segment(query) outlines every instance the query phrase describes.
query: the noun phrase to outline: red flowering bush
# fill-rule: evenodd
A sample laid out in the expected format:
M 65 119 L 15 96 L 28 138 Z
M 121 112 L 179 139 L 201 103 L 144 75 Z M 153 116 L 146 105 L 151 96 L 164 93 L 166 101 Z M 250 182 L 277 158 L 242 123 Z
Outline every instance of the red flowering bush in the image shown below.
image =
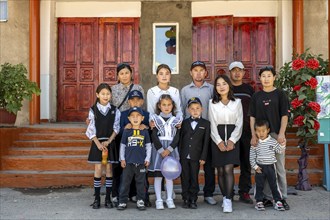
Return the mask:
M 321 106 L 316 102 L 310 102 L 308 105 L 309 109 L 310 108 L 317 113 L 320 113 L 321 109 Z
M 303 100 L 298 100 L 298 98 L 296 98 L 291 102 L 291 106 L 295 109 L 302 105 L 303 104 Z
M 317 131 L 320 127 L 317 117 L 318 113 L 321 111 L 320 106 L 316 101 L 316 90 L 318 82 L 315 77 L 318 75 L 324 75 L 327 73 L 328 65 L 328 60 L 323 60 L 320 55 L 316 56 L 311 54 L 307 51 L 300 55 L 296 55 L 293 57 L 293 61 L 286 63 L 280 68 L 279 75 L 275 83 L 276 87 L 281 88 L 286 92 L 290 100 L 291 108 L 290 106 L 291 115 L 289 123 L 290 127 L 293 125 L 299 127 L 296 135 L 302 139 L 306 144 L 310 141 L 314 142 L 317 135 Z
M 304 121 L 305 117 L 303 116 L 298 116 L 294 119 L 293 123 L 298 126 L 303 126 L 304 125 Z
M 316 88 L 318 83 L 316 79 L 317 78 L 312 77 L 312 78 L 309 79 L 311 80 L 306 81 L 305 84 L 306 85 L 311 87 L 311 89 L 315 89 Z
M 305 67 L 305 61 L 302 59 L 299 58 L 295 60 L 292 62 L 292 69 L 297 71 Z

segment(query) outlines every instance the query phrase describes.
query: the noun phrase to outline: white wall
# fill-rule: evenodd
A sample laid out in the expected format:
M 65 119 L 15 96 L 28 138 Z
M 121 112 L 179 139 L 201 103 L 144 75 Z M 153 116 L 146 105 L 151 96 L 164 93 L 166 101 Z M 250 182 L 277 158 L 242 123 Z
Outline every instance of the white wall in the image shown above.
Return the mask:
M 92 1 L 90 2 L 56 2 L 56 17 L 141 17 L 141 2 L 102 2 Z

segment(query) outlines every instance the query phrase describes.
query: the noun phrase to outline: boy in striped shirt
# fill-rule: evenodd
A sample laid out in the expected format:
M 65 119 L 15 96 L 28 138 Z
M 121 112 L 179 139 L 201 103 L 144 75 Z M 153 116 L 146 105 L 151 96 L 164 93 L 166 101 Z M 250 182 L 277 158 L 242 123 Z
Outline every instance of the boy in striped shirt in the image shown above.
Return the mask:
M 285 149 L 285 147 L 280 145 L 276 140 L 269 135 L 270 130 L 268 121 L 261 120 L 255 122 L 255 131 L 258 138 L 258 142 L 256 147 L 251 146 L 250 153 L 250 161 L 251 167 L 256 171 L 255 176 L 256 188 L 255 195 L 256 203 L 255 208 L 259 211 L 264 211 L 265 209 L 263 202 L 263 192 L 265 181 L 267 180 L 271 189 L 273 197 L 275 203 L 274 210 L 284 211 L 285 210 L 281 201 L 282 200 L 282 196 L 278 186 L 276 175 L 276 168 L 275 164 L 277 160 L 276 161 L 275 153 L 282 153 Z

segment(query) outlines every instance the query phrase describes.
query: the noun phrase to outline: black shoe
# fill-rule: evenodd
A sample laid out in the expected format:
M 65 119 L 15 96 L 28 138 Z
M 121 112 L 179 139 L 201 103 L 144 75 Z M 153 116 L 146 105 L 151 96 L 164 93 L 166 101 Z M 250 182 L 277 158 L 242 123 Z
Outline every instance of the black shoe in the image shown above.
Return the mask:
M 267 199 L 263 199 L 264 208 L 265 207 L 273 207 L 273 202 L 272 201 Z
M 240 194 L 239 200 L 242 202 L 249 204 L 253 204 L 253 200 L 251 199 L 249 194 L 247 193 L 244 193 Z
M 105 207 L 108 208 L 113 208 L 113 205 L 111 201 L 110 202 L 110 197 L 108 200 L 106 197 L 105 202 Z
M 93 203 L 92 205 L 91 203 L 92 208 L 95 209 L 99 209 L 100 207 L 100 199 L 95 199 Z
M 190 208 L 190 202 L 189 204 L 188 200 L 184 200 L 182 205 L 182 209 L 183 208 L 187 209 Z
M 145 200 L 145 206 L 148 207 L 152 207 L 152 203 L 148 200 Z
M 190 208 L 193 209 L 197 209 L 197 206 L 196 201 L 192 201 L 190 205 Z
M 290 210 L 290 207 L 284 198 L 283 200 L 281 200 L 282 203 L 285 210 Z

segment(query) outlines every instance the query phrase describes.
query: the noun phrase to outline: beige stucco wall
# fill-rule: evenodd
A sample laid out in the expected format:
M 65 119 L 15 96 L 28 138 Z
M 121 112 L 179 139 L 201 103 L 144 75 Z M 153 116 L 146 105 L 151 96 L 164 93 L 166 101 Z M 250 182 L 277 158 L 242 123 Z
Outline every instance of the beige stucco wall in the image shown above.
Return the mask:
M 8 22 L 0 22 L 0 64 L 7 62 L 14 64 L 21 63 L 25 65 L 28 70 L 29 66 L 29 1 L 8 0 Z M 24 101 L 24 105 L 22 109 L 17 116 L 16 125 L 27 124 L 29 123 L 29 105 L 28 101 Z
M 139 68 L 141 83 L 145 90 L 146 91 L 157 84 L 156 76 L 152 74 L 152 70 L 153 38 L 153 32 L 152 28 L 154 23 L 175 22 L 179 22 L 179 74 L 172 75 L 171 81 L 171 85 L 175 87 L 180 88 L 186 84 L 190 78 L 189 71 L 190 65 L 192 61 L 192 30 L 191 7 L 191 2 L 182 2 L 178 1 L 176 2 L 143 2 L 141 7 L 140 30 L 140 35 Z
M 315 54 L 323 54 L 323 58 L 329 58 L 328 49 L 329 51 L 328 38 L 328 20 L 327 16 L 328 0 L 319 0 L 315 1 L 309 0 L 305 0 L 304 3 L 304 45 L 305 49 L 310 48 L 310 51 Z

